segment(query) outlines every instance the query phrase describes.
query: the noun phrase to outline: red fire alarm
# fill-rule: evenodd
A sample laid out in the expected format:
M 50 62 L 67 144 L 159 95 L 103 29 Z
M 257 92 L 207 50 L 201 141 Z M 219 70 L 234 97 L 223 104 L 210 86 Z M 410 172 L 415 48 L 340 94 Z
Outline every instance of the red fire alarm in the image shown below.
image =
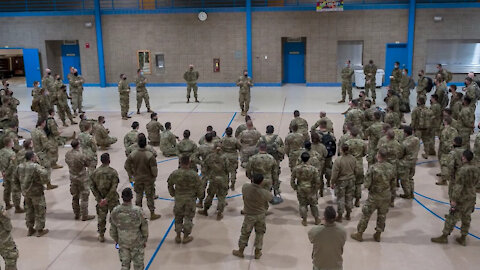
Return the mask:
M 85 48 L 88 48 L 86 49 L 90 48 L 90 44 L 89 43 L 85 43 Z
M 220 72 L 220 59 L 218 58 L 214 58 L 213 61 L 213 72 Z

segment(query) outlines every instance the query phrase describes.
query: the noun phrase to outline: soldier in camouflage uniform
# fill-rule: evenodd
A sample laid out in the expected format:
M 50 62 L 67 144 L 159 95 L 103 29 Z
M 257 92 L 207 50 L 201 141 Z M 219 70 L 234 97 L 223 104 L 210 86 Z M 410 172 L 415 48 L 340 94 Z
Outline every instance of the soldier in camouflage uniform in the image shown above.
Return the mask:
M 210 125 L 206 127 L 206 132 L 207 133 L 199 139 L 198 144 L 199 146 L 205 143 L 206 139 L 206 134 L 208 134 L 208 133 L 212 133 L 213 137 L 212 136 L 212 141 L 215 142 L 221 139 L 219 138 L 211 125 Z
M 95 140 L 91 133 L 92 126 L 91 123 L 86 121 L 84 125 L 85 130 L 80 133 L 78 137 L 82 151 L 89 159 L 88 174 L 91 175 L 91 173 L 95 170 L 97 163 L 98 160 L 97 155 L 97 148 Z
M 361 189 L 364 179 L 363 159 L 367 154 L 367 145 L 360 136 L 357 128 L 353 127 L 351 131 L 352 138 L 347 141 L 346 144 L 349 148 L 349 153 L 354 156 L 356 160 L 357 168 L 355 178 L 355 186 L 354 190 L 355 206 L 360 207 Z
M 415 135 L 420 139 L 421 139 L 424 145 L 424 154 L 421 154 L 423 158 L 427 159 L 429 155 L 435 155 L 434 143 L 432 133 L 432 111 L 425 106 L 425 99 L 421 98 L 418 98 L 417 103 L 417 107 L 412 111 L 412 115 L 411 126 L 414 130 Z
M 292 125 L 290 130 L 291 132 L 286 136 L 285 141 L 285 154 L 288 156 L 289 160 L 289 166 L 291 171 L 293 171 L 293 169 L 296 165 L 298 159 L 301 154 L 301 148 L 303 147 L 305 140 L 303 136 L 299 131 L 298 133 L 298 126 L 294 124 L 295 125 Z
M 45 229 L 46 209 L 46 203 L 44 193 L 44 185 L 48 183 L 49 174 L 47 170 L 38 163 L 38 157 L 31 151 L 27 151 L 25 157 L 26 161 L 18 166 L 14 174 L 14 179 L 19 182 L 21 186 L 21 190 L 25 200 L 24 201 L 26 213 L 25 219 L 28 232 L 27 236 L 31 236 L 36 233 L 38 238 L 48 233 L 49 229 Z
M 410 91 L 411 89 L 410 78 L 408 75 L 408 69 L 404 68 L 402 71 L 402 76 L 400 81 L 399 88 L 400 102 L 400 104 L 407 112 L 410 106 Z
M 53 84 L 52 91 L 50 92 L 52 108 L 55 105 L 57 105 L 57 111 L 58 109 L 58 94 L 62 85 L 64 85 L 59 74 L 55 74 L 55 79 Z
M 311 165 L 307 164 L 310 158 L 310 154 L 307 152 L 303 152 L 301 155 L 302 162 L 293 169 L 290 182 L 291 186 L 297 193 L 297 198 L 299 202 L 299 208 L 300 216 L 302 219 L 302 225 L 307 227 L 307 216 L 308 206 L 310 206 L 311 213 L 315 219 L 315 225 L 318 225 L 320 222 L 319 218 L 318 205 L 318 192 L 321 180 L 319 172 L 317 168 Z
M 462 160 L 462 156 L 464 151 L 467 150 L 466 147 L 462 146 L 462 138 L 460 137 L 455 137 L 453 141 L 453 148 L 448 155 L 447 159 L 446 157 L 447 163 L 447 172 L 450 176 L 448 180 L 448 193 L 450 198 L 452 193 L 452 192 L 456 182 L 456 176 L 458 171 L 461 167 L 463 164 Z
M 375 159 L 377 152 L 377 148 L 378 142 L 383 135 L 382 132 L 384 124 L 381 121 L 381 119 L 382 115 L 380 111 L 376 111 L 374 114 L 374 121 L 365 131 L 365 135 L 368 139 L 368 153 L 367 157 L 368 165 L 369 167 L 375 163 Z
M 180 159 L 180 168 L 171 173 L 167 180 L 169 193 L 175 200 L 173 212 L 175 216 L 175 228 L 176 236 L 175 240 L 178 244 L 183 242 L 184 244 L 191 242 L 194 238 L 190 236 L 193 226 L 193 219 L 195 215 L 195 201 L 201 194 L 201 180 L 195 171 L 191 170 L 190 160 L 188 156 L 182 156 Z M 183 241 L 181 235 L 182 231 L 184 235 Z
M 295 110 L 294 113 L 294 119 L 291 120 L 289 127 L 290 130 L 292 130 L 293 125 L 297 125 L 298 131 L 300 133 L 303 135 L 305 141 L 309 140 L 308 128 L 308 124 L 306 120 L 301 117 L 300 116 L 300 112 L 297 110 Z
M 365 120 L 365 115 L 364 111 L 360 108 L 359 107 L 359 101 L 356 99 L 351 101 L 351 109 L 346 115 L 345 119 L 345 123 L 352 123 L 353 126 L 357 128 L 359 132 L 361 137 L 363 137 L 363 123 Z
M 249 110 L 250 100 L 251 99 L 250 88 L 253 87 L 253 83 L 252 79 L 248 76 L 248 71 L 244 69 L 244 74 L 237 79 L 236 85 L 240 87 L 239 92 L 239 100 L 240 108 L 242 111 L 241 115 L 246 116 Z
M 463 106 L 463 93 L 459 92 L 456 92 L 453 87 L 456 89 L 456 85 L 451 85 L 453 86 L 450 86 L 452 90 L 452 98 L 450 104 L 450 109 L 452 113 L 452 118 L 456 120 L 458 120 L 460 112 Z
M 468 77 L 465 79 L 465 83 L 466 87 L 462 90 L 465 92 L 465 97 L 469 97 L 471 101 L 469 105 L 469 106 L 473 108 L 473 112 L 474 110 L 475 112 L 477 99 L 476 90 L 477 86 L 470 77 Z
M 37 120 L 36 128 L 32 131 L 31 136 L 33 142 L 34 150 L 39 160 L 41 166 L 45 167 L 48 173 L 47 183 L 47 190 L 55 189 L 59 186 L 56 185 L 51 185 L 51 162 L 49 158 L 48 153 L 49 142 L 47 136 L 45 132 L 46 121 L 42 119 Z
M 449 102 L 448 97 L 447 87 L 446 83 L 438 73 L 435 80 L 435 86 L 436 89 L 434 94 L 436 94 L 438 98 L 437 97 L 437 101 L 440 105 L 442 110 L 444 108 L 448 105 Z
M 73 111 L 75 116 L 79 113 L 84 113 L 82 104 L 83 102 L 83 84 L 85 81 L 82 76 L 79 75 L 77 70 L 75 69 L 73 76 L 69 81 L 70 89 L 70 94 L 71 98 L 72 108 Z
M 332 158 L 328 158 L 328 152 L 325 146 L 321 143 L 320 139 L 320 135 L 316 132 L 311 134 L 311 147 L 312 151 L 318 153 L 318 159 L 321 167 L 321 171 L 319 171 L 320 179 L 319 193 L 320 197 L 323 197 L 324 193 L 324 185 L 323 176 L 327 174 L 326 173 L 327 161 L 331 162 L 328 165 L 330 166 L 329 170 L 331 175 Z M 309 145 L 306 141 L 305 146 Z M 307 147 L 306 148 L 308 151 Z
M 197 208 L 203 208 L 203 202 L 205 198 L 205 191 L 208 182 L 213 180 L 212 179 L 216 176 L 208 170 L 209 167 L 205 160 L 206 160 L 207 156 L 211 154 L 214 150 L 213 136 L 212 133 L 207 133 L 205 136 L 206 140 L 204 144 L 200 145 L 194 153 L 190 157 L 192 161 L 195 165 L 195 169 L 197 164 L 201 166 L 201 171 L 202 191 L 201 195 L 198 199 Z
M 431 134 L 434 138 L 432 138 L 433 142 L 435 140 L 435 136 L 440 136 L 442 120 L 443 116 L 443 109 L 441 105 L 442 104 L 439 104 L 438 96 L 437 94 L 433 94 L 432 96 L 431 94 L 430 105 L 430 109 L 432 113 L 431 126 L 432 131 Z
M 340 156 L 341 154 L 341 150 L 342 146 L 346 143 L 346 141 L 352 138 L 350 131 L 353 127 L 353 123 L 349 122 L 345 122 L 343 126 L 343 133 L 344 133 L 340 138 L 338 142 L 338 144 L 337 151 L 338 151 L 337 155 Z
M 161 137 L 160 132 L 166 131 L 165 130 L 163 126 L 159 121 L 158 123 L 158 118 L 157 113 L 153 112 L 151 115 L 151 121 L 146 125 L 147 133 L 148 131 L 148 136 L 149 144 L 153 146 L 158 146 L 160 145 Z
M 348 92 L 349 100 L 351 101 L 353 97 L 352 90 L 352 75 L 354 74 L 354 70 L 350 67 L 351 61 L 347 60 L 345 64 L 345 66 L 341 71 L 342 86 L 341 87 L 342 99 L 337 103 L 344 103 L 347 94 Z
M 367 139 L 367 137 L 365 133 L 366 129 L 370 127 L 374 122 L 375 116 L 374 118 L 374 113 L 378 110 L 376 107 L 372 107 L 372 101 L 368 100 L 365 100 L 364 107 L 363 106 L 364 116 L 363 127 L 364 135 L 364 139 Z
M 52 93 L 55 91 L 54 88 L 55 79 L 52 75 L 51 70 L 48 68 L 46 68 L 44 77 L 43 77 L 41 82 L 42 88 L 43 88 L 50 93 Z
M 59 158 L 58 149 L 59 143 L 63 145 L 66 144 L 64 140 L 60 135 L 60 131 L 58 130 L 58 126 L 54 118 L 55 113 L 52 107 L 49 111 L 49 116 L 46 120 L 46 127 L 45 131 L 48 139 L 47 154 L 51 165 L 49 166 L 53 169 L 59 169 L 64 167 L 57 163 Z
M 151 214 L 150 220 L 156 220 L 162 216 L 155 214 L 155 206 L 154 202 L 155 190 L 155 181 L 158 174 L 157 162 L 155 156 L 150 152 L 146 150 L 147 143 L 145 135 L 142 134 L 138 136 L 138 144 L 140 148 L 130 154 L 125 162 L 124 168 L 127 172 L 135 181 L 134 188 L 136 195 L 136 205 L 142 208 L 142 204 L 144 193 L 147 200 L 147 205 Z
M 192 156 L 193 155 L 198 151 L 198 147 L 194 141 L 189 138 L 191 134 L 189 130 L 185 130 L 183 133 L 183 140 L 180 141 L 176 146 L 176 155 L 178 156 L 179 160 L 179 167 L 180 165 L 180 158 L 185 156 L 189 158 L 192 162 L 190 163 L 191 167 L 192 170 L 196 171 L 198 170 L 196 165 L 193 161 Z
M 462 138 L 463 144 L 466 148 L 466 149 L 470 149 L 470 137 L 472 133 L 474 128 L 475 116 L 475 109 L 470 106 L 471 102 L 471 100 L 467 95 L 463 100 L 463 107 L 461 111 L 460 112 L 458 120 L 458 130 L 459 136 L 463 137 Z
M 417 102 L 419 98 L 424 98 L 422 99 L 426 100 L 427 91 L 426 88 L 428 85 L 428 80 L 426 76 L 425 78 L 425 74 L 424 70 L 420 70 L 418 74 L 419 77 L 418 80 L 416 88 L 417 98 Z
M 256 146 L 261 136 L 260 132 L 259 132 L 255 129 L 251 120 L 248 120 L 246 123 L 247 129 L 241 132 L 238 138 L 239 141 L 242 146 L 241 155 L 241 166 L 245 169 L 250 157 L 254 155 L 256 150 Z
M 139 123 L 136 121 L 134 121 L 131 126 L 132 130 L 127 133 L 124 137 L 124 146 L 127 153 L 127 149 L 132 145 L 137 143 L 138 139 L 138 135 Z M 128 153 L 126 156 L 128 157 Z
M 369 95 L 369 91 L 371 91 L 372 100 L 373 104 L 375 104 L 376 96 L 376 79 L 377 67 L 373 62 L 373 60 L 369 60 L 369 64 L 368 64 L 364 67 L 365 81 L 365 89 L 366 97 L 370 96 Z
M 50 101 L 50 96 L 48 92 L 45 88 L 42 88 L 38 97 L 37 98 L 37 107 L 38 107 L 37 111 L 38 115 L 38 118 L 46 119 L 48 116 L 48 111 L 51 107 L 52 108 Z
M 119 177 L 117 172 L 114 168 L 110 167 L 110 155 L 107 153 L 103 153 L 100 158 L 102 164 L 90 175 L 90 181 L 91 185 L 90 188 L 97 202 L 96 209 L 98 217 L 98 232 L 99 234 L 98 239 L 101 243 L 105 241 L 104 236 L 106 229 L 106 218 L 109 211 L 112 215 L 112 211 L 119 203 L 119 196 L 116 190 L 119 183 Z
M 273 187 L 277 187 L 276 192 L 278 194 L 280 194 L 278 172 L 278 165 L 274 157 L 267 153 L 267 147 L 266 143 L 260 143 L 258 147 L 259 152 L 251 157 L 248 162 L 246 169 L 246 175 L 251 181 L 255 174 L 262 174 L 264 179 L 261 186 L 266 190 L 271 191 Z
M 413 129 L 409 126 L 403 127 L 405 139 L 401 142 L 403 147 L 403 153 L 401 153 L 401 159 L 399 160 L 398 175 L 401 181 L 401 185 L 404 193 L 399 196 L 402 198 L 409 199 L 413 199 L 414 186 L 414 182 L 413 177 L 415 174 L 415 169 L 419 150 L 420 146 L 420 141 L 417 137 L 413 135 Z
M 68 96 L 65 85 L 62 85 L 58 91 L 57 94 L 57 103 L 58 113 L 64 127 L 69 127 L 67 126 L 65 116 L 67 116 L 70 121 L 72 125 L 76 124 L 78 123 L 73 120 L 74 117 L 71 112 L 70 108 L 68 104 L 68 99 L 72 98 Z
M 177 145 L 177 141 L 178 137 L 174 135 L 171 131 L 171 123 L 166 121 L 165 125 L 165 129 L 166 130 L 161 133 L 160 144 L 160 149 L 162 152 L 163 156 L 168 157 L 175 156 L 177 153 L 177 148 L 176 150 Z
M 453 144 L 454 138 L 458 136 L 458 132 L 455 128 L 451 126 L 452 120 L 451 116 L 447 116 L 443 118 L 444 127 L 440 136 L 440 141 L 438 153 L 438 160 L 440 161 L 441 169 L 441 174 L 440 172 L 441 180 L 435 183 L 438 185 L 446 185 L 450 179 L 451 175 L 448 169 L 449 158 L 449 154 L 453 149 Z
M 461 235 L 455 239 L 459 244 L 465 246 L 466 244 L 466 237 L 469 231 L 471 220 L 471 215 L 475 208 L 476 198 L 475 188 L 478 184 L 480 177 L 480 173 L 478 167 L 472 163 L 473 157 L 473 153 L 469 150 L 463 151 L 462 159 L 463 165 L 457 173 L 455 183 L 452 189 L 452 192 L 450 198 L 450 206 L 451 206 L 449 214 L 446 216 L 444 228 L 441 236 L 431 239 L 432 242 L 441 243 L 448 243 L 448 235 L 450 235 L 458 221 L 461 220 L 462 224 L 461 229 Z
M 89 186 L 90 186 L 87 169 L 89 165 L 89 160 L 87 156 L 80 151 L 80 144 L 78 140 L 74 139 L 71 143 L 72 149 L 67 152 L 65 156 L 65 161 L 69 167 L 70 181 L 70 192 L 72 196 L 72 206 L 76 221 L 81 218 L 82 221 L 88 221 L 96 217 L 92 215 L 88 215 L 88 199 L 90 191 Z
M 0 151 L 0 171 L 3 177 L 3 198 L 5 202 L 6 211 L 7 210 L 15 206 L 15 213 L 24 213 L 24 211 L 21 207 L 21 195 L 19 191 L 15 186 L 13 176 L 18 164 L 15 153 L 13 149 L 14 144 L 12 139 L 9 137 L 3 137 L 3 143 L 4 147 Z M 10 202 L 11 198 L 13 202 L 13 206 Z
M 7 215 L 2 205 L 0 205 L 0 245 L 1 243 L 0 252 L 0 256 L 4 259 L 5 263 L 5 270 L 17 270 L 17 260 L 19 256 L 19 253 L 11 233 L 13 228 L 10 219 Z
M 112 144 L 116 143 L 118 139 L 115 137 L 108 135 L 110 134 L 110 130 L 104 127 L 105 121 L 105 117 L 103 116 L 99 116 L 98 118 L 98 122 L 95 126 L 94 132 L 97 145 L 103 149 L 109 148 Z
M 247 129 L 247 127 L 246 123 L 249 121 L 251 121 L 251 117 L 248 115 L 246 115 L 245 118 L 245 123 L 243 124 L 241 124 L 236 128 L 235 133 L 235 138 L 237 138 L 238 139 L 240 134 L 242 134 L 240 133 Z M 255 126 L 254 129 L 256 129 Z
M 266 134 L 262 136 L 259 140 L 257 144 L 257 148 L 259 147 L 260 143 L 265 143 L 267 146 L 267 153 L 268 153 L 274 157 L 277 162 L 278 166 L 278 177 L 281 173 L 281 168 L 280 164 L 283 159 L 284 159 L 285 153 L 285 148 L 284 143 L 282 139 L 279 135 L 273 133 L 275 132 L 273 125 L 268 125 L 266 128 Z M 275 192 L 277 192 L 279 188 L 279 186 L 274 186 L 273 188 Z
M 327 125 L 327 131 L 333 133 L 334 131 L 333 126 L 333 122 L 326 116 L 326 112 L 322 112 L 324 111 L 320 112 L 320 119 L 316 121 L 316 122 L 311 128 L 311 133 L 316 132 L 318 127 L 320 126 L 320 122 L 322 121 L 326 121 Z
M 132 204 L 133 194 L 130 188 L 125 188 L 122 192 L 123 204 L 117 206 L 111 211 L 110 220 L 111 225 L 110 230 L 110 235 L 114 241 L 119 245 L 119 254 L 122 270 L 129 270 L 132 262 L 135 270 L 140 270 L 144 269 L 144 250 L 149 236 L 148 229 L 148 224 L 141 208 Z
M 137 138 L 136 142 L 128 147 L 125 152 L 126 156 L 127 157 L 136 150 L 137 150 L 141 147 L 139 147 L 137 141 L 138 143 L 138 137 L 141 136 L 145 137 L 145 134 L 143 133 L 139 133 L 137 137 Z M 158 156 L 157 151 L 151 145 L 147 145 L 145 148 L 145 149 L 153 154 L 155 158 Z M 132 178 L 131 180 L 133 180 Z
M 381 233 L 384 231 L 385 227 L 386 216 L 389 210 L 390 198 L 391 194 L 394 193 L 396 178 L 392 165 L 386 161 L 387 153 L 384 149 L 380 149 L 377 154 L 377 163 L 371 166 L 367 172 L 365 179 L 365 188 L 369 190 L 368 198 L 362 209 L 362 217 L 357 226 L 357 232 L 351 235 L 352 238 L 358 241 L 363 241 L 363 233 L 366 229 L 371 216 L 377 210 L 377 221 L 375 230 L 374 239 L 376 242 L 380 242 Z
M 234 130 L 229 126 L 225 131 L 225 137 L 221 138 L 220 143 L 223 153 L 224 158 L 228 160 L 230 189 L 233 191 L 235 190 L 236 177 L 238 166 L 238 157 L 242 147 L 240 143 L 237 139 L 232 136 Z
M 216 196 L 218 200 L 217 209 L 217 220 L 221 220 L 223 217 L 223 211 L 224 213 L 226 195 L 228 194 L 229 183 L 228 178 L 229 172 L 229 168 L 228 159 L 223 158 L 221 154 L 221 149 L 218 145 L 206 158 L 203 163 L 202 170 L 202 174 L 204 169 L 209 175 L 208 195 L 205 201 L 204 209 L 198 212 L 203 215 L 208 216 L 208 209 L 211 207 L 213 199 Z
M 187 103 L 191 102 L 190 101 L 190 96 L 192 88 L 193 89 L 195 101 L 197 103 L 199 103 L 198 96 L 197 91 L 198 93 L 197 79 L 198 81 L 199 76 L 199 72 L 195 70 L 194 71 L 194 66 L 192 64 L 188 67 L 190 68 L 185 72 L 183 77 L 184 79 L 187 83 Z
M 400 65 L 399 61 L 394 63 L 394 68 L 390 77 L 390 86 L 393 91 L 397 94 L 399 93 L 399 85 L 401 80 L 402 74 L 402 73 L 399 67 Z
M 273 200 L 273 197 L 271 193 L 263 188 L 263 176 L 260 174 L 255 174 L 252 178 L 252 183 L 247 183 L 243 185 L 242 190 L 244 206 L 243 208 L 244 218 L 241 230 L 241 233 L 238 244 L 239 248 L 238 250 L 232 250 L 232 255 L 242 258 L 244 257 L 244 250 L 248 243 L 249 238 L 253 229 L 255 228 L 255 259 L 260 259 L 262 255 L 263 242 L 263 238 L 266 231 L 266 225 L 265 220 L 268 209 L 268 202 Z
M 397 168 L 399 168 L 399 161 L 402 156 L 402 153 L 404 153 L 403 145 L 398 142 L 395 138 L 395 134 L 392 129 L 388 129 L 385 134 L 385 136 L 380 139 L 378 143 L 377 149 L 379 150 L 383 148 L 387 152 L 386 161 L 387 162 L 393 165 L 393 172 L 395 176 L 396 182 L 399 178 L 399 173 Z M 391 195 L 391 207 L 394 207 L 394 200 L 396 196 L 396 190 L 392 188 L 393 192 Z
M 128 115 L 129 105 L 129 99 L 130 87 L 127 81 L 127 78 L 125 74 L 121 74 L 120 77 L 121 79 L 118 84 L 118 88 L 120 100 L 121 114 L 123 120 L 127 120 L 128 118 L 132 118 Z
M 337 197 L 338 211 L 337 222 L 342 222 L 343 216 L 344 211 L 346 210 L 346 219 L 350 221 L 350 214 L 352 210 L 353 206 L 353 200 L 355 185 L 355 176 L 361 174 L 358 170 L 357 163 L 356 159 L 350 154 L 348 145 L 343 145 L 341 151 L 342 151 L 342 155 L 336 159 L 333 165 L 331 183 L 331 187 L 335 190 L 335 194 Z
M 333 133 L 327 130 L 327 122 L 325 121 L 321 121 L 319 126 L 319 130 L 316 132 L 319 136 L 319 143 L 323 142 L 324 135 L 325 136 L 329 136 L 333 139 L 332 140 L 336 142 L 336 139 Z M 324 172 L 323 172 L 327 181 L 327 187 L 330 187 L 330 182 L 332 173 L 333 159 L 333 153 L 331 157 L 326 157 L 325 162 L 325 167 Z M 315 144 L 316 144 L 313 140 L 311 141 L 315 143 L 312 146 L 312 148 L 316 149 Z M 327 147 L 324 144 L 325 148 Z
M 140 114 L 140 110 L 143 100 L 145 101 L 145 104 L 147 108 L 147 112 L 152 112 L 150 108 L 149 97 L 148 90 L 147 92 L 146 86 L 147 80 L 144 76 L 143 71 L 140 70 L 142 69 L 138 69 L 137 72 L 137 76 L 135 79 L 136 89 L 137 95 L 136 93 L 137 105 L 137 114 Z

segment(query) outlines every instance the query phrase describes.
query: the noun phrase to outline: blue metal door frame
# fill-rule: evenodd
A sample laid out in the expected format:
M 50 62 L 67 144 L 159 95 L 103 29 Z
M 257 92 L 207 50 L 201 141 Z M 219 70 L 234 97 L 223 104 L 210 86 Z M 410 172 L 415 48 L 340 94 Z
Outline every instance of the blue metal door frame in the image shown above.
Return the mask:
M 33 49 L 18 47 L 13 47 L 9 48 L 0 48 L 3 49 L 21 49 L 23 54 L 24 66 L 26 82 L 26 86 L 29 87 L 33 87 L 33 82 L 36 81 L 41 81 L 40 59 L 39 50 L 37 49 Z
M 285 42 L 283 48 L 283 69 L 284 73 L 282 83 L 306 83 L 305 76 L 305 42 Z
M 75 45 L 62 45 L 61 48 L 62 62 L 63 78 L 63 82 L 66 83 L 68 82 L 67 75 L 68 75 L 70 71 L 70 67 L 73 67 L 77 69 L 79 74 L 82 74 L 81 69 L 80 54 L 79 45 L 77 44 Z
M 385 70 L 385 85 L 390 85 L 390 77 L 394 68 L 394 63 L 398 61 L 401 69 L 405 68 L 408 61 L 408 54 L 407 43 L 386 43 Z

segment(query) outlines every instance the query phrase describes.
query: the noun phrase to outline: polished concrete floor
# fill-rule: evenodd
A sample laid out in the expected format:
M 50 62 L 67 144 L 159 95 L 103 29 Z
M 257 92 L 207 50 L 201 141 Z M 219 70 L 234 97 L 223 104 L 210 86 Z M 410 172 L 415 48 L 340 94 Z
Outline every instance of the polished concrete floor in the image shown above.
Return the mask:
M 271 207 L 273 214 L 267 217 L 267 232 L 264 239 L 263 257 L 259 260 L 253 259 L 253 240 L 247 250 L 245 259 L 240 259 L 231 255 L 231 250 L 236 248 L 243 218 L 240 214 L 243 204 L 238 191 L 230 192 L 224 220 L 216 221 L 214 213 L 215 205 L 211 208 L 209 217 L 195 216 L 193 232 L 194 241 L 187 245 L 178 245 L 174 243 L 173 218 L 173 202 L 168 193 L 166 179 L 177 166 L 178 161 L 158 155 L 159 174 L 156 183 L 157 194 L 161 197 L 154 203 L 162 218 L 148 223 L 150 234 L 145 254 L 146 269 L 311 269 L 311 245 L 306 234 L 313 225 L 313 219 L 309 217 L 309 227 L 303 227 L 300 222 L 296 195 L 289 185 L 290 177 L 287 160 L 282 163 L 282 186 L 284 203 Z M 467 247 L 459 246 L 452 236 L 458 234 L 458 229 L 453 232 L 448 245 L 439 245 L 429 242 L 431 237 L 439 235 L 443 227 L 442 217 L 448 212 L 447 188 L 434 185 L 439 166 L 435 159 L 425 160 L 420 157 L 415 177 L 417 194 L 414 200 L 397 199 L 395 207 L 388 213 L 386 230 L 379 244 L 372 239 L 375 225 L 374 215 L 364 236 L 365 242 L 359 243 L 348 238 L 344 251 L 344 269 L 477 269 L 480 264 L 480 217 L 477 211 L 472 214 L 471 236 L 467 239 Z M 14 226 L 13 235 L 20 251 L 18 269 L 119 269 L 120 265 L 114 243 L 108 235 L 105 243 L 97 242 L 96 219 L 88 222 L 74 221 L 69 188 L 68 169 L 53 170 L 52 182 L 61 186 L 54 191 L 46 191 L 47 207 L 47 227 L 51 232 L 42 238 L 26 237 L 24 214 L 8 213 Z M 185 90 L 181 88 L 150 88 L 151 109 L 159 112 L 159 122 L 172 122 L 174 134 L 181 135 L 184 129 L 191 129 L 193 139 L 197 141 L 202 136 L 207 125 L 212 125 L 220 136 L 228 125 L 235 128 L 244 121 L 238 111 L 236 88 L 199 88 L 200 103 L 185 104 Z M 310 125 L 316 121 L 320 110 L 326 111 L 335 124 L 335 134 L 339 138 L 344 117 L 340 114 L 348 105 L 335 103 L 339 98 L 339 89 L 334 87 L 324 88 L 307 88 L 303 86 L 288 85 L 283 87 L 265 88 L 253 88 L 251 113 L 255 126 L 263 133 L 266 125 L 273 124 L 282 137 L 286 136 L 293 109 L 299 109 Z M 115 88 L 86 88 L 84 97 L 87 114 L 91 119 L 101 115 L 106 116 L 106 125 L 119 140 L 108 152 L 112 155 L 112 166 L 120 173 L 119 191 L 129 185 L 126 173 L 123 168 L 125 158 L 122 140 L 132 121 L 140 121 L 141 132 L 146 132 L 145 126 L 149 119 L 149 113 L 133 114 L 136 107 L 133 93 L 130 104 L 133 117 L 128 121 L 122 121 L 119 114 L 118 95 Z M 20 86 L 14 86 L 15 95 L 20 99 L 20 134 L 27 138 L 35 125 L 36 115 L 28 111 L 31 103 L 30 90 Z M 353 210 L 352 220 L 342 222 L 349 234 L 354 232 L 361 215 L 361 207 Z M 326 196 L 318 200 L 321 211 L 336 200 L 331 191 L 327 191 Z M 78 125 L 61 129 L 64 135 L 69 135 L 78 130 Z M 244 170 L 238 169 L 239 186 L 247 181 Z M 64 156 L 69 147 L 60 148 L 60 164 L 65 166 Z M 89 212 L 95 214 L 94 198 L 90 196 Z M 383 100 L 385 89 L 377 89 L 378 100 Z M 364 190 L 362 204 L 368 194 Z M 144 202 L 144 209 L 148 217 L 148 210 Z

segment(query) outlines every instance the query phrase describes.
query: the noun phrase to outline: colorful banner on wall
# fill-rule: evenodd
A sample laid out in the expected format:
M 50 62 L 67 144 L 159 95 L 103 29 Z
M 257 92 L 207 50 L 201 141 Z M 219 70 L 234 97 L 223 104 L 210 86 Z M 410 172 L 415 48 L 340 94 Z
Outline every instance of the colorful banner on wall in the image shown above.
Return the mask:
M 338 11 L 343 11 L 344 9 L 344 1 L 342 0 L 317 0 L 317 4 L 316 11 L 319 12 Z

